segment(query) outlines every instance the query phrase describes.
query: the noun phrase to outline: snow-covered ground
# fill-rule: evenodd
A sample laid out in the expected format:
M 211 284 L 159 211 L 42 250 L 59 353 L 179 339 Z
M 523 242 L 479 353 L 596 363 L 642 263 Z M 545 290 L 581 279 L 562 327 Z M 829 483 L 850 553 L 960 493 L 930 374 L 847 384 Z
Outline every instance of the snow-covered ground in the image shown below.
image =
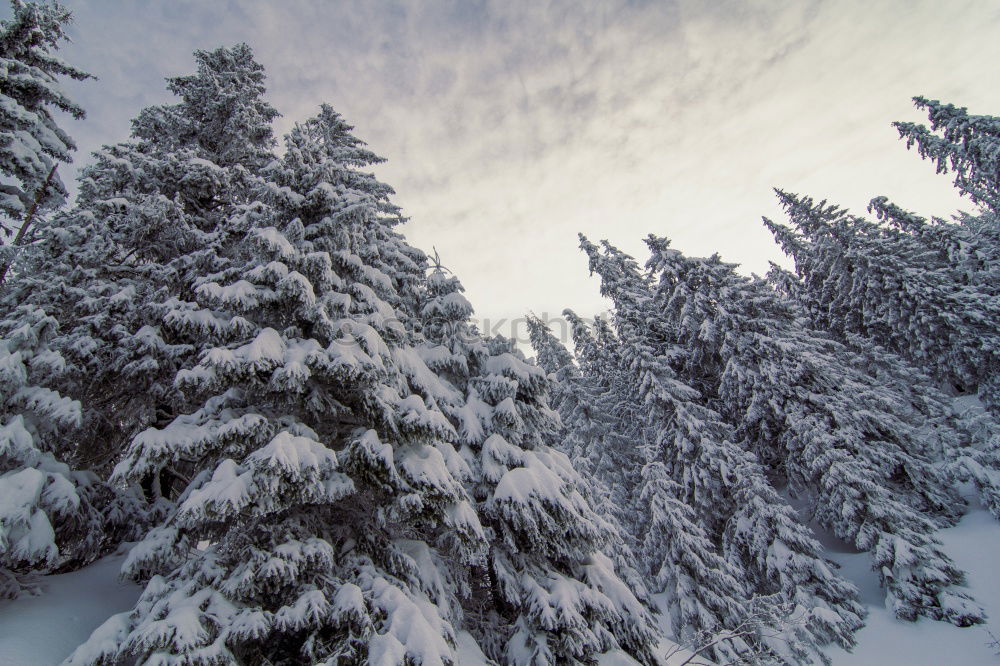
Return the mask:
M 984 666 L 1000 664 L 1000 647 L 991 647 L 992 640 L 989 631 L 1000 639 L 1000 523 L 982 508 L 976 508 L 966 515 L 957 526 L 938 532 L 946 551 L 960 568 L 967 572 L 970 589 L 977 602 L 985 608 L 988 617 L 986 625 L 964 628 L 925 619 L 912 623 L 897 620 L 885 609 L 875 573 L 870 570 L 867 554 L 838 553 L 830 552 L 829 556 L 842 565 L 841 572 L 859 587 L 863 602 L 870 608 L 866 626 L 857 634 L 858 646 L 853 653 L 836 650 L 829 652 L 835 666 Z
M 39 596 L 20 598 L 14 601 L 0 601 L 0 663 L 4 666 L 48 666 L 59 664 L 81 643 L 87 639 L 92 631 L 111 615 L 131 608 L 140 595 L 141 587 L 118 581 L 118 575 L 124 556 L 111 556 L 77 572 L 48 577 L 45 591 Z
M 829 556 L 842 565 L 842 573 L 860 588 L 863 600 L 869 607 L 867 626 L 858 633 L 859 646 L 852 654 L 837 649 L 830 652 L 835 666 L 987 666 L 1000 664 L 1000 647 L 991 647 L 990 631 L 1000 638 L 1000 523 L 978 506 L 963 518 L 958 526 L 940 532 L 946 550 L 969 575 L 969 582 L 977 601 L 985 608 L 990 618 L 984 627 L 960 628 L 927 619 L 912 623 L 898 621 L 885 610 L 875 574 L 868 569 L 868 555 L 849 552 L 825 539 Z M 109 615 L 130 608 L 141 592 L 137 586 L 118 582 L 117 575 L 123 557 L 114 555 L 78 572 L 48 577 L 46 591 L 38 596 L 0 602 L 0 663 L 4 666 L 56 666 Z M 465 634 L 458 636 L 462 666 L 481 666 L 486 663 L 471 637 Z M 600 661 L 601 666 L 635 666 L 635 662 L 623 654 L 607 654 Z M 666 640 L 661 647 L 665 652 L 674 646 Z M 680 663 L 686 656 L 677 655 L 671 662 Z

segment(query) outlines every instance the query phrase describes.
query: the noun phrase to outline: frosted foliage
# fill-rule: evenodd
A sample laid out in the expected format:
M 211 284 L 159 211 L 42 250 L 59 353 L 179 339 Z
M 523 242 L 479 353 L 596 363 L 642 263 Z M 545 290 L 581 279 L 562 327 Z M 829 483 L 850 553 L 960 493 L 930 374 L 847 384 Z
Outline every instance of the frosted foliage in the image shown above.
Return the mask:
M 586 486 L 566 456 L 531 438 L 541 426 L 553 433 L 555 416 L 543 401 L 544 373 L 523 361 L 506 340 L 494 339 L 489 343 L 489 355 L 477 365 L 487 375 L 469 383 L 481 417 L 489 416 L 493 424 L 484 424 L 483 430 L 495 432 L 482 441 L 477 467 L 482 473 L 482 483 L 496 484 L 492 492 L 483 496 L 487 524 L 500 537 L 490 562 L 493 586 L 518 612 L 511 625 L 512 632 L 502 652 L 490 655 L 513 663 L 556 664 L 568 655 L 578 660 L 618 645 L 639 656 L 646 654 L 650 634 L 649 617 L 638 600 L 610 567 L 611 561 L 596 549 L 608 546 L 613 534 L 606 521 L 597 516 L 581 492 Z M 615 594 L 606 584 L 595 585 L 596 565 L 616 581 Z
M 180 99 L 177 105 L 151 107 L 143 110 L 133 123 L 133 134 L 137 139 L 160 144 L 168 150 L 192 149 L 196 153 L 187 164 L 194 169 L 193 179 L 225 181 L 228 169 L 238 165 L 253 169 L 262 167 L 271 160 L 270 149 L 273 143 L 271 122 L 279 114 L 263 100 L 265 75 L 262 66 L 254 61 L 252 51 L 245 43 L 232 47 L 194 53 L 198 67 L 195 74 L 168 79 L 168 89 Z
M 558 411 L 563 426 L 556 445 L 571 460 L 585 484 L 579 488 L 592 504 L 611 534 L 605 549 L 624 579 L 642 597 L 648 595 L 646 580 L 635 552 L 639 537 L 631 528 L 634 518 L 631 493 L 634 489 L 634 481 L 629 473 L 638 452 L 628 439 L 623 414 L 617 412 L 610 396 L 598 377 L 583 372 L 567 349 L 552 333 L 544 322 L 535 317 L 529 317 L 528 323 L 531 342 L 536 351 L 539 364 L 549 375 L 552 406 Z M 566 314 L 574 324 L 574 334 L 581 338 L 581 347 L 592 338 L 572 312 Z
M 234 270 L 221 270 L 196 281 L 194 303 L 183 308 L 186 321 L 211 321 L 214 330 L 229 332 L 204 349 L 198 363 L 176 373 L 175 387 L 203 406 L 135 436 L 115 475 L 124 482 L 185 464 L 199 470 L 178 497 L 176 508 L 130 555 L 124 571 L 140 579 L 153 574 L 141 604 L 127 617 L 108 621 L 109 643 L 98 635 L 79 650 L 73 664 L 134 655 L 147 661 L 224 660 L 264 652 L 272 658 L 338 663 L 343 657 L 381 664 L 454 664 L 451 598 L 456 593 L 455 572 L 443 572 L 440 586 L 424 590 L 412 544 L 425 548 L 422 564 L 445 567 L 436 534 L 448 523 L 470 543 L 483 537 L 477 519 L 461 508 L 469 505 L 462 486 L 452 475 L 439 438 L 455 435 L 435 404 L 409 392 L 406 380 L 393 363 L 393 349 L 401 345 L 389 282 L 354 260 L 351 272 L 338 276 L 329 252 L 336 247 L 354 250 L 367 225 L 380 223 L 377 205 L 352 210 L 355 235 L 331 240 L 325 249 L 317 250 L 306 225 L 321 224 L 332 211 L 314 210 L 315 217 L 282 222 L 282 204 L 308 199 L 305 192 L 253 212 L 253 224 L 233 248 Z M 323 129 L 319 119 L 295 130 L 311 138 Z M 336 159 L 320 145 L 302 143 L 327 160 Z M 378 281 L 379 294 L 365 279 Z
M 766 221 L 785 251 L 793 257 L 801 285 L 795 293 L 815 326 L 828 330 L 845 343 L 852 335 L 866 338 L 928 371 L 944 386 L 956 392 L 982 391 L 983 400 L 990 406 L 1000 357 L 996 321 L 999 316 L 997 285 L 1000 239 L 996 229 L 996 212 L 988 212 L 976 217 L 965 215 L 952 222 L 924 220 L 878 197 L 869 207 L 882 221 L 878 223 L 848 214 L 835 206 L 782 192 L 778 194 L 789 216 L 791 227 Z
M 908 148 L 916 146 L 921 157 L 933 161 L 939 173 L 953 172 L 955 176 L 955 186 L 975 202 L 990 208 L 994 211 L 1000 211 L 1000 117 L 969 115 L 966 109 L 916 96 L 914 100 L 916 107 L 927 110 L 931 127 L 901 122 L 894 123 L 901 137 L 905 139 Z
M 825 658 L 818 648 L 834 641 L 848 648 L 864 616 L 854 589 L 831 571 L 822 558 L 820 548 L 793 511 L 771 486 L 767 470 L 740 443 L 736 432 L 711 398 L 715 388 L 702 382 L 711 375 L 713 359 L 695 350 L 688 351 L 676 335 L 680 328 L 659 302 L 653 273 L 645 274 L 632 259 L 606 243 L 602 249 L 582 239 L 592 269 L 602 278 L 602 292 L 614 302 L 614 331 L 598 319 L 593 333 L 571 315 L 581 366 L 605 392 L 585 410 L 598 433 L 598 422 L 620 414 L 611 431 L 628 433 L 640 460 L 620 484 L 631 485 L 632 522 L 648 571 L 657 576 L 658 586 L 669 586 L 674 631 L 690 640 L 714 631 L 733 631 L 741 636 L 738 650 L 764 658 L 792 658 L 803 663 Z M 700 567 L 682 571 L 668 549 L 676 546 L 648 536 L 653 526 L 667 519 L 683 521 L 686 547 L 698 561 L 724 561 L 738 587 L 724 582 L 683 585 Z M 699 339 L 713 341 L 713 329 L 687 318 L 682 325 L 699 326 Z M 729 658 L 721 645 L 707 648 L 720 659 Z M 684 363 L 705 363 L 688 377 Z M 763 611 L 761 617 L 751 617 L 751 608 Z M 687 604 L 696 604 L 697 612 L 684 611 Z M 775 558 L 775 553 L 787 553 L 789 557 Z
M 267 641 L 273 651 L 294 636 L 306 637 L 297 650 L 310 663 L 335 665 L 343 662 L 388 665 L 416 663 L 455 666 L 454 631 L 440 616 L 438 607 L 426 596 L 412 591 L 406 584 L 381 576 L 369 560 L 350 561 L 353 582 L 332 581 L 323 589 L 293 584 L 297 577 L 313 575 L 313 569 L 340 559 L 330 551 L 313 543 L 287 542 L 265 561 L 257 557 L 245 566 L 244 575 L 255 575 L 261 584 L 300 589 L 294 602 L 266 610 L 232 600 L 232 591 L 215 589 L 206 573 L 217 568 L 214 546 L 203 551 L 172 580 L 154 576 L 134 609 L 111 618 L 65 661 L 66 665 L 115 663 L 125 655 L 148 650 L 149 655 L 143 663 L 158 664 L 204 663 L 240 663 L 259 658 L 260 650 L 235 647 Z
M 961 213 L 949 220 L 923 218 L 879 196 L 868 206 L 878 222 L 851 215 L 835 206 L 780 191 L 778 195 L 790 218 L 788 227 L 765 220 L 784 251 L 792 257 L 801 286 L 795 292 L 815 324 L 839 336 L 860 335 L 924 368 L 948 389 L 960 393 L 977 392 L 990 409 L 997 411 L 1000 368 L 1000 345 L 996 323 L 1000 315 L 1000 224 L 1000 178 L 998 168 L 1000 137 L 1000 118 L 968 114 L 966 109 L 917 96 L 915 105 L 927 111 L 931 128 L 912 123 L 894 123 L 908 148 L 915 146 L 921 157 L 934 161 L 939 173 L 954 173 L 956 188 L 981 208 L 977 214 Z
M 102 148 L 81 174 L 78 200 L 72 209 L 38 222 L 35 242 L 21 253 L 18 273 L 4 286 L 3 303 L 29 303 L 48 312 L 60 325 L 50 344 L 66 364 L 54 387 L 82 403 L 81 424 L 67 444 L 102 480 L 110 477 L 115 464 L 137 463 L 135 474 L 115 476 L 115 485 L 95 484 L 105 506 L 107 548 L 117 539 L 134 539 L 180 498 L 181 481 L 200 476 L 193 459 L 168 448 L 180 438 L 188 448 L 198 444 L 172 431 L 141 458 L 124 445 L 134 438 L 150 437 L 180 416 L 196 413 L 200 405 L 188 400 L 175 383 L 179 370 L 193 370 L 204 352 L 257 332 L 257 327 L 239 313 L 198 300 L 204 274 L 216 275 L 232 266 L 233 231 L 259 223 L 266 211 L 249 191 L 260 186 L 254 172 L 273 143 L 269 124 L 275 113 L 261 98 L 263 75 L 246 46 L 195 53 L 199 73 L 170 83 L 182 102 L 148 109 L 134 122 L 131 140 Z M 207 422 L 182 421 L 192 435 Z M 200 414 L 206 419 L 215 418 L 224 427 L 230 415 Z M 218 501 L 205 510 L 220 510 Z
M 647 531 L 641 543 L 641 551 L 652 567 L 650 571 L 660 592 L 666 592 L 671 602 L 666 610 L 677 640 L 690 643 L 702 632 L 718 632 L 738 626 L 748 592 L 744 583 L 742 571 L 725 560 L 715 551 L 707 534 L 698 524 L 694 511 L 678 498 L 681 492 L 662 463 L 650 462 L 641 470 L 642 480 L 639 499 L 648 505 L 648 517 L 644 520 Z M 756 652 L 743 636 L 721 643 L 711 651 L 718 660 L 739 660 L 741 654 Z
M 607 534 L 576 485 L 582 482 L 566 458 L 548 447 L 546 437 L 559 421 L 545 402 L 545 373 L 524 361 L 508 341 L 484 341 L 466 323 L 471 310 L 456 281 L 426 276 L 427 260 L 393 229 L 401 220 L 385 186 L 361 169 L 377 161 L 329 106 L 288 133 L 283 157 L 263 159 L 267 138 L 252 128 L 271 118 L 253 99 L 259 69 L 238 49 L 199 54 L 199 75 L 171 80 L 182 104 L 148 110 L 137 120 L 136 136 L 163 151 L 165 161 L 183 154 L 188 173 L 214 197 L 244 197 L 256 203 L 212 208 L 180 243 L 189 253 L 157 258 L 173 271 L 163 287 L 136 283 L 133 294 L 156 294 L 133 338 L 160 355 L 155 389 L 170 401 L 168 413 L 136 429 L 111 477 L 120 485 L 170 477 L 174 485 L 164 517 L 132 548 L 122 572 L 147 586 L 136 608 L 107 621 L 67 663 L 202 663 L 268 659 L 272 663 L 456 664 L 457 630 L 469 629 L 501 663 L 514 637 L 539 646 L 537 664 L 588 661 L 605 649 L 622 648 L 642 658 L 655 638 L 651 618 L 599 551 Z M 209 142 L 192 121 L 195 109 L 218 114 L 214 91 L 242 82 L 250 92 L 237 94 L 225 141 Z M 96 187 L 120 164 L 110 160 L 87 175 Z M 194 216 L 195 206 L 178 211 L 161 201 L 165 215 Z M 243 73 L 207 76 L 230 65 Z M 162 138 L 150 129 L 173 128 Z
M 744 438 L 744 443 L 788 483 L 794 492 L 814 496 L 813 516 L 839 536 L 872 554 L 874 569 L 883 572 L 883 583 L 898 615 L 911 620 L 920 614 L 961 624 L 977 621 L 978 613 L 965 596 L 953 587 L 962 583 L 962 575 L 940 550 L 933 534 L 937 524 L 952 520 L 960 501 L 946 477 L 933 464 L 930 452 L 954 445 L 943 426 L 944 402 L 928 389 L 918 398 L 915 390 L 876 375 L 878 365 L 852 356 L 849 350 L 810 328 L 795 307 L 761 281 L 744 278 L 717 258 L 690 259 L 669 248 L 667 240 L 650 237 L 647 242 L 653 254 L 647 266 L 658 276 L 657 300 L 688 354 L 679 368 L 705 395 L 713 396 L 725 416 Z M 859 624 L 848 587 L 819 568 L 803 566 L 793 558 L 785 562 L 799 571 L 789 583 L 795 599 L 802 600 L 804 580 L 819 578 L 817 607 L 844 603 L 845 620 L 837 639 L 844 642 Z M 787 532 L 782 542 L 815 554 L 806 537 Z M 910 548 L 932 563 L 929 568 L 911 567 Z M 902 544 L 899 549 L 879 547 L 884 540 Z M 819 626 L 820 636 L 830 636 L 830 626 Z M 787 519 L 778 523 L 786 530 L 796 523 Z
M 619 558 L 609 559 L 601 551 L 621 545 L 613 524 L 593 511 L 589 480 L 580 476 L 567 456 L 551 447 L 560 432 L 558 416 L 547 401 L 548 382 L 544 370 L 526 362 L 510 341 L 500 337 L 482 340 L 467 321 L 472 309 L 461 295 L 462 285 L 438 266 L 428 276 L 426 294 L 420 308 L 422 325 L 428 340 L 420 355 L 459 393 L 439 398 L 461 442 L 460 452 L 470 467 L 466 485 L 475 501 L 487 534 L 495 535 L 490 550 L 473 573 L 471 595 L 464 603 L 472 635 L 476 637 L 487 656 L 501 663 L 532 664 L 573 663 L 617 646 L 642 659 L 647 657 L 653 631 L 650 617 L 632 588 L 622 580 L 629 577 Z
M 58 58 L 55 53 L 66 38 L 66 30 L 71 18 L 69 10 L 57 4 L 12 0 L 11 17 L 0 23 L 0 101 L 0 185 L 0 211 L 6 219 L 0 219 L 0 231 L 5 238 L 16 231 L 36 202 L 42 210 L 63 204 L 68 192 L 57 176 L 48 177 L 57 162 L 68 162 L 76 144 L 55 121 L 52 111 L 63 112 L 77 118 L 84 117 L 83 109 L 70 99 L 60 86 L 59 78 L 87 79 L 90 75 Z M 0 257 L 0 265 L 6 264 L 9 257 Z
M 954 413 L 960 420 L 971 441 L 971 446 L 955 447 L 950 450 L 949 472 L 958 480 L 973 483 L 979 491 L 982 502 L 994 517 L 1000 519 L 1000 425 L 984 407 L 983 403 L 973 396 L 954 399 Z
M 85 549 L 96 546 L 88 529 L 101 528 L 91 509 L 86 487 L 92 482 L 87 476 L 74 471 L 61 460 L 60 441 L 65 432 L 80 424 L 81 405 L 43 385 L 59 374 L 64 364 L 58 353 L 47 346 L 56 331 L 56 321 L 41 311 L 24 307 L 0 323 L 0 595 L 16 596 L 22 589 L 31 585 L 33 575 L 47 572 L 80 556 L 79 545 Z

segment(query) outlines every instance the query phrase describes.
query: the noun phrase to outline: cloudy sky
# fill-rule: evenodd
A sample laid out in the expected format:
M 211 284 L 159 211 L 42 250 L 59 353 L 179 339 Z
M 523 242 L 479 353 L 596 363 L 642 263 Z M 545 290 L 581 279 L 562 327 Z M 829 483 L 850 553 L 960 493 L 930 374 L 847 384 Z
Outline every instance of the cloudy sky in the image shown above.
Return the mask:
M 480 317 L 495 321 L 525 312 L 557 313 L 568 305 L 585 314 L 604 308 L 576 241 L 578 231 L 642 255 L 641 238 L 651 232 L 670 237 L 678 249 L 698 256 L 717 252 L 757 273 L 779 256 L 759 216 L 780 216 L 770 189 L 776 186 L 840 203 L 860 212 L 872 196 L 883 194 L 923 214 L 947 215 L 960 205 L 945 178 L 904 148 L 889 122 L 922 119 L 909 100 L 918 94 L 967 106 L 972 112 L 1000 114 L 1000 2 L 993 0 L 660 1 L 614 0 L 591 1 L 469 0 L 411 2 L 66 0 L 76 17 L 73 42 L 62 55 L 100 78 L 70 87 L 90 116 L 68 127 L 80 143 L 79 164 L 96 146 L 125 138 L 129 119 L 143 106 L 168 101 L 162 78 L 193 71 L 192 50 L 246 41 L 268 70 L 270 100 L 282 113 L 279 132 L 313 114 L 321 102 L 329 102 L 356 126 L 356 133 L 389 160 L 377 173 L 394 188 L 410 222 L 404 231 L 416 246 L 439 250 L 443 263 L 461 277 Z

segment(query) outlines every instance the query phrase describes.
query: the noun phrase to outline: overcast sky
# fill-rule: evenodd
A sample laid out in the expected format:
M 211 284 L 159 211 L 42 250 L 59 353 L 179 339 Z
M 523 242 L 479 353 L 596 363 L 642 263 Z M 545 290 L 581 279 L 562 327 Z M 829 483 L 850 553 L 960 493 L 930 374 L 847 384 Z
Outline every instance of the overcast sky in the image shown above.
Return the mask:
M 778 216 L 772 186 L 835 201 L 860 213 L 871 197 L 883 194 L 920 213 L 947 215 L 960 205 L 944 178 L 906 149 L 889 122 L 922 119 L 909 100 L 918 94 L 967 106 L 973 112 L 1000 115 L 1000 2 L 993 0 L 759 2 L 661 1 L 542 2 L 525 0 L 473 0 L 405 2 L 68 0 L 76 21 L 63 57 L 100 77 L 70 88 L 90 116 L 67 127 L 80 143 L 79 164 L 98 146 L 126 138 L 130 120 L 141 107 L 170 100 L 162 79 L 194 70 L 191 51 L 246 41 L 267 69 L 270 100 L 281 113 L 279 132 L 315 113 L 320 102 L 330 102 L 387 162 L 377 173 L 398 192 L 397 200 L 411 220 L 403 231 L 416 246 L 439 250 L 443 263 L 462 279 L 479 317 L 495 320 L 531 311 L 556 314 L 568 305 L 587 315 L 605 307 L 576 244 L 578 231 L 643 256 L 641 238 L 650 232 L 667 236 L 686 254 L 715 253 L 759 273 L 780 255 L 760 222 L 761 215 Z

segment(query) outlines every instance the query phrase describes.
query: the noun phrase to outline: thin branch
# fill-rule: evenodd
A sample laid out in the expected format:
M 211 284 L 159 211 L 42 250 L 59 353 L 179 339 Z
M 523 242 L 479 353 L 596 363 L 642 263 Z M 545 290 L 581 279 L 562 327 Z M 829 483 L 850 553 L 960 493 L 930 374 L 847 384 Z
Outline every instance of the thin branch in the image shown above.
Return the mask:
M 29 230 L 31 226 L 40 204 L 51 184 L 55 176 L 57 168 L 57 164 L 53 164 L 41 188 L 37 191 L 33 202 L 13 242 L 12 246 L 15 252 L 17 248 L 21 246 L 22 241 Z M 13 255 L 9 261 L 0 268 L 0 284 L 4 283 L 7 274 L 13 263 Z

